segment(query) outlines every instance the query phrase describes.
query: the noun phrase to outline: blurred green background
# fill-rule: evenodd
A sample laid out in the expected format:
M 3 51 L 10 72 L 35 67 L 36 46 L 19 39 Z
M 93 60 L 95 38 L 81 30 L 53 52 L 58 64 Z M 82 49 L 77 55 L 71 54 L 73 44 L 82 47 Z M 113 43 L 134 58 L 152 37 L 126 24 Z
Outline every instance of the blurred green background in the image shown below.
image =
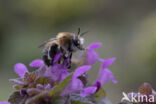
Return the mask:
M 115 103 L 119 102 L 122 96 L 122 92 L 136 91 L 139 86 L 144 82 L 150 82 L 155 89 L 156 87 L 155 79 L 156 69 L 156 0 L 0 0 L 0 68 L 0 101 L 7 100 L 8 96 L 13 91 L 12 84 L 7 80 L 18 76 L 13 71 L 14 64 L 18 62 L 23 62 L 28 66 L 30 61 L 41 57 L 41 51 L 38 47 L 42 42 L 50 38 L 55 36 L 59 32 L 65 31 L 72 32 L 77 32 L 77 28 L 81 27 L 82 31 L 89 30 L 89 33 L 85 37 L 85 47 L 91 43 L 96 42 L 102 42 L 103 46 L 97 50 L 101 57 L 106 58 L 115 57 L 117 58 L 116 62 L 110 67 L 119 83 L 115 85 L 111 82 L 104 85 L 104 87 L 107 93 L 107 97 L 115 104 Z M 94 73 L 98 73 L 99 66 L 94 66 L 92 70 L 89 73 L 93 82 L 97 77 Z M 28 69 L 31 71 L 32 69 Z

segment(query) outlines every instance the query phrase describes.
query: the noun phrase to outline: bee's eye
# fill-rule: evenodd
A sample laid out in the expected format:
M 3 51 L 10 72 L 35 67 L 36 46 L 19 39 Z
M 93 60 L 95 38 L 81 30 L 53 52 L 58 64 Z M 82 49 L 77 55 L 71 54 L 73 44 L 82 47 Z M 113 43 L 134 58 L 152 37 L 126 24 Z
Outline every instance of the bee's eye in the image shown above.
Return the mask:
M 75 46 L 79 46 L 80 45 L 80 41 L 76 39 L 74 40 L 73 41 L 73 42 Z

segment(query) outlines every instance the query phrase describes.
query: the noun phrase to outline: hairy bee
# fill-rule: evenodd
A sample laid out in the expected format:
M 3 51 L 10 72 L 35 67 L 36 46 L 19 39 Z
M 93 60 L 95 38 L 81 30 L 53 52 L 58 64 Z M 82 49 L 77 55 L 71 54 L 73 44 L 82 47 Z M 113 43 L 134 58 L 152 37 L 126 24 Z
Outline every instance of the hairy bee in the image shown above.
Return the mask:
M 58 53 L 62 53 L 63 56 L 61 58 L 64 60 L 68 58 L 70 59 L 69 63 L 67 64 L 67 68 L 70 68 L 71 67 L 71 63 L 72 53 L 77 51 L 78 50 L 84 50 L 85 48 L 83 47 L 84 39 L 81 37 L 88 32 L 87 31 L 80 34 L 80 27 L 78 30 L 78 33 L 76 34 L 68 32 L 61 32 L 57 34 L 56 38 L 52 38 L 45 42 L 41 45 L 40 46 L 40 47 L 44 47 L 43 50 L 42 54 L 42 58 L 44 62 L 47 66 L 52 66 L 54 63 L 54 58 Z M 59 61 L 58 63 L 60 63 Z

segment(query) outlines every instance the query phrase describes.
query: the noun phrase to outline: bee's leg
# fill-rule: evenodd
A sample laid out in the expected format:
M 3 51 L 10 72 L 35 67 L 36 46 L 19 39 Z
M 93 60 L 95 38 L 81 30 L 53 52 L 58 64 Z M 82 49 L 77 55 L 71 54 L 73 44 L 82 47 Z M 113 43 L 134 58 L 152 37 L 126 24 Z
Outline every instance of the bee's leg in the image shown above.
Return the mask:
M 62 53 L 62 56 L 58 61 L 59 64 L 61 64 L 61 60 L 63 56 L 63 60 L 64 58 L 64 51 L 62 47 L 60 47 L 59 50 L 60 53 Z
M 70 52 L 69 57 L 71 61 L 72 56 L 72 52 Z
M 71 53 L 70 51 L 69 55 L 68 59 L 69 57 L 69 63 L 68 61 L 67 68 L 70 69 L 71 68 L 71 64 L 72 52 Z

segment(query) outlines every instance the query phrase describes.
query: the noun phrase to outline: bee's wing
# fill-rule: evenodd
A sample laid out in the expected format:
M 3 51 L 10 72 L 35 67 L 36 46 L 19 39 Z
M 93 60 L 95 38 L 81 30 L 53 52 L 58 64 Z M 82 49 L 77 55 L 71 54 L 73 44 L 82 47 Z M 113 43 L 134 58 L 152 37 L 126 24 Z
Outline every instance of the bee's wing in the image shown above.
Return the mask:
M 51 41 L 57 40 L 57 38 L 52 38 L 42 43 L 39 47 L 40 48 L 46 46 L 44 45 Z

